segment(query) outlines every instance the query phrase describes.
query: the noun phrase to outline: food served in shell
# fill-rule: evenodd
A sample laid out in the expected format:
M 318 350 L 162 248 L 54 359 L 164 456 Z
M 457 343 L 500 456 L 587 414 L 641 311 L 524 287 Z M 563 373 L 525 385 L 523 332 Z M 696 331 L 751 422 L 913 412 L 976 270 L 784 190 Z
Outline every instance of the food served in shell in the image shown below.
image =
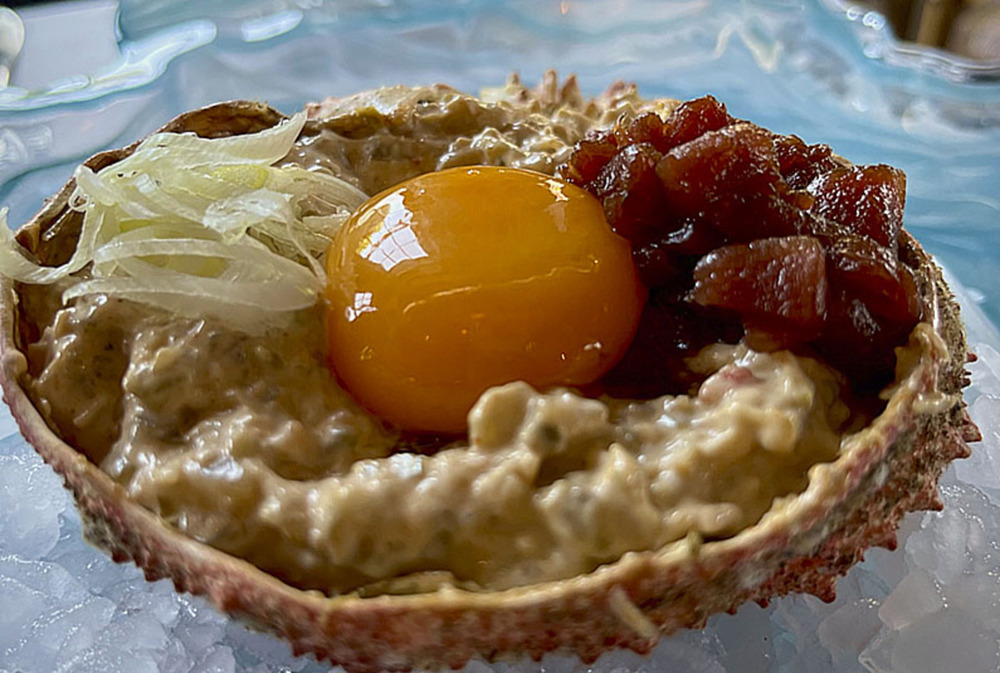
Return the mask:
M 936 265 L 902 226 L 906 178 L 891 166 L 856 166 L 831 151 L 735 118 L 715 98 L 644 100 L 627 84 L 585 101 L 572 78 L 560 85 L 551 73 L 532 91 L 516 79 L 475 99 L 445 86 L 383 89 L 310 105 L 292 118 L 255 102 L 224 103 L 183 115 L 129 148 L 97 154 L 1 249 L 3 394 L 27 439 L 73 490 L 90 542 L 234 614 L 352 672 L 463 665 L 469 659 L 569 651 L 588 661 L 617 646 L 646 653 L 664 633 L 701 626 L 711 614 L 798 590 L 832 600 L 836 581 L 874 544 L 893 548 L 898 521 L 909 510 L 939 508 L 937 478 L 979 436 L 962 403 L 968 354 L 958 308 Z

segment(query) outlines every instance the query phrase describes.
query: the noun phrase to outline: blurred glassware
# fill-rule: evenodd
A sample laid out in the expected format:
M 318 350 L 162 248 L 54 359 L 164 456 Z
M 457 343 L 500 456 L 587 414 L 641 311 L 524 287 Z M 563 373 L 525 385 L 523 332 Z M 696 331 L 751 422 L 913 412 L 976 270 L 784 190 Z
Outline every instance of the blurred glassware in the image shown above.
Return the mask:
M 460 2 L 395 0 L 120 0 L 116 27 L 120 57 L 109 66 L 28 89 L 16 86 L 0 88 L 0 110 L 16 111 L 97 99 L 103 96 L 141 88 L 156 80 L 174 59 L 213 42 L 244 53 L 249 44 L 280 41 L 287 34 L 306 39 L 320 32 L 338 32 L 358 21 L 386 25 L 427 24 L 439 20 L 479 22 L 484 14 L 500 18 L 501 32 L 487 39 L 505 39 L 504 24 L 548 25 L 555 33 L 591 37 L 626 28 L 635 16 L 646 15 L 645 27 L 660 26 L 668 36 L 678 33 L 670 20 L 707 9 L 716 13 L 783 10 L 807 15 L 836 13 L 846 19 L 864 55 L 903 68 L 957 82 L 1000 82 L 1000 0 L 746 0 L 740 3 L 723 0 L 690 0 L 660 4 L 645 0 L 550 0 L 546 2 L 467 0 Z M 900 34 L 930 42 L 924 45 L 895 37 L 891 22 L 910 27 Z M 977 57 L 945 51 L 946 46 Z M 949 37 L 941 26 L 952 26 Z M 829 30 L 837 40 L 839 28 Z
M 0 6 L 0 89 L 6 88 L 9 82 L 12 69 L 24 45 L 24 25 L 17 13 L 9 7 Z
M 864 4 L 881 13 L 885 16 L 897 37 L 902 41 L 941 48 L 957 56 L 982 61 L 1000 61 L 1000 2 L 996 0 L 863 0 Z
M 955 82 L 1000 82 L 1000 0 L 821 0 L 834 12 L 841 13 L 850 20 L 867 56 L 884 60 L 890 64 L 933 74 Z
M 0 87 L 0 111 L 18 112 L 92 100 L 141 87 L 154 81 L 162 75 L 170 61 L 182 54 L 211 42 L 215 36 L 215 26 L 210 22 L 190 22 L 167 26 L 156 33 L 135 41 L 120 39 L 114 24 L 116 13 L 114 3 L 98 2 L 63 2 L 29 8 L 22 13 L 28 24 L 27 42 L 23 46 L 19 71 L 7 88 Z M 76 50 L 80 53 L 74 58 L 66 58 Z

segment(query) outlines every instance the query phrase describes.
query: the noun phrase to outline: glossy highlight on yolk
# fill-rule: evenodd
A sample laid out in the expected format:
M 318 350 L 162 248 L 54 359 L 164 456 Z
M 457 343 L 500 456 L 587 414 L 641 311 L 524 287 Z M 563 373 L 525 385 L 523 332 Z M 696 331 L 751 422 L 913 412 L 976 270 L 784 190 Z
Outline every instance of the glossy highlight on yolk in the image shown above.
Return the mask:
M 602 376 L 621 358 L 634 335 L 646 296 L 632 262 L 629 242 L 610 231 L 599 202 L 585 190 L 533 172 L 499 167 L 463 167 L 422 175 L 383 192 L 362 205 L 337 234 L 327 253 L 329 364 L 348 391 L 370 411 L 404 430 L 420 433 L 455 433 L 465 431 L 468 411 L 486 388 L 522 379 L 540 389 L 589 384 Z

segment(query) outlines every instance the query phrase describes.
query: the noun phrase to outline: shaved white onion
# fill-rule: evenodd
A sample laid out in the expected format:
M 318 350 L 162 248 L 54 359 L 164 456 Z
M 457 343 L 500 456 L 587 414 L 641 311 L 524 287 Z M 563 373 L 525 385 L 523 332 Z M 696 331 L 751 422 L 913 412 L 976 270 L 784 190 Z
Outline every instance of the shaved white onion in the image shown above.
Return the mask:
M 142 141 L 133 155 L 143 153 L 170 160 L 177 158 L 192 159 L 189 164 L 197 164 L 196 158 L 201 156 L 203 164 L 212 165 L 256 163 L 270 166 L 285 156 L 300 133 L 306 121 L 305 113 L 299 113 L 268 129 L 256 133 L 218 138 L 203 138 L 191 133 L 174 133 L 164 132 L 152 134 Z M 156 150 L 163 150 L 162 156 L 157 156 Z
M 23 250 L 17 242 L 8 226 L 6 216 L 8 209 L 4 208 L 0 210 L 0 263 L 0 272 L 18 281 L 35 284 L 49 284 L 78 271 L 87 265 L 92 258 L 96 245 L 96 240 L 103 224 L 104 213 L 98 213 L 91 217 L 91 226 L 84 225 L 75 252 L 65 264 L 55 267 L 41 266 L 25 257 Z
M 247 229 L 264 225 L 269 222 L 290 222 L 294 216 L 288 195 L 264 189 L 260 189 L 221 200 L 210 205 L 204 212 L 203 219 L 205 226 L 220 233 L 225 239 L 241 237 Z
M 306 121 L 301 113 L 259 133 L 215 139 L 202 138 L 192 134 L 157 133 L 144 140 L 130 156 L 97 172 L 81 165 L 75 173 L 76 187 L 69 201 L 71 209 L 82 213 L 83 221 L 76 251 L 68 262 L 58 267 L 42 267 L 27 258 L 6 225 L 6 210 L 0 212 L 0 272 L 26 283 L 51 283 L 90 266 L 90 274 L 64 291 L 64 302 L 89 294 L 100 293 L 143 302 L 188 316 L 212 315 L 228 320 L 235 328 L 254 331 L 280 323 L 292 312 L 314 305 L 325 282 L 322 258 L 336 230 L 368 196 L 354 186 L 334 176 L 294 166 L 273 165 L 287 155 Z
M 259 333 L 263 328 L 280 325 L 288 314 L 314 305 L 318 296 L 312 288 L 297 287 L 284 283 L 242 281 L 237 285 L 225 279 L 196 279 L 178 274 L 167 284 L 160 278 L 102 278 L 83 281 L 72 286 L 63 293 L 63 302 L 89 294 L 103 294 L 145 303 L 180 314 L 189 314 L 188 307 L 191 303 L 200 304 L 201 312 L 225 320 L 229 326 L 251 333 Z

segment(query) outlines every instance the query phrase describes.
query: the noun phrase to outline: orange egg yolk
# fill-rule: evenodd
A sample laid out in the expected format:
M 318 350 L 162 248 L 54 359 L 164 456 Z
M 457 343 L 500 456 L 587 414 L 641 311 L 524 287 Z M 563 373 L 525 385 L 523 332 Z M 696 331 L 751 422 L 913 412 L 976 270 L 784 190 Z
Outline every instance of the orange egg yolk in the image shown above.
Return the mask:
M 646 294 L 633 266 L 629 242 L 610 231 L 599 202 L 585 190 L 534 172 L 496 167 L 463 167 L 422 175 L 379 194 L 360 207 L 337 234 L 327 253 L 329 364 L 347 390 L 370 411 L 402 429 L 418 433 L 455 433 L 465 431 L 467 414 L 479 396 L 490 387 L 521 379 L 540 389 L 588 384 L 602 376 L 621 358 L 634 335 Z

